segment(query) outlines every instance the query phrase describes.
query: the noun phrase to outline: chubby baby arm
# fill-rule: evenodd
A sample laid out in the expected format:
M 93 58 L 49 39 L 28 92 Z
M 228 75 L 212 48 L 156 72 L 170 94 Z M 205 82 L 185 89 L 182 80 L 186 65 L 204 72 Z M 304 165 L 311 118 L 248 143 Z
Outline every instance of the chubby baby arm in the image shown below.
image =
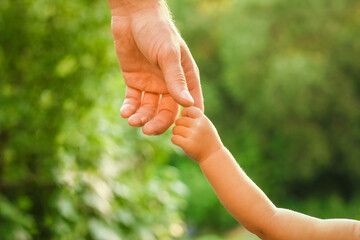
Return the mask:
M 173 135 L 171 139 L 172 143 L 182 148 L 187 155 L 194 160 L 199 163 L 205 160 L 211 155 L 224 147 L 217 132 L 215 128 L 208 118 L 204 115 L 200 109 L 196 107 L 190 107 L 188 108 L 184 108 L 181 113 L 181 117 L 175 121 L 175 126 L 172 131 Z
M 260 237 L 264 237 L 265 227 L 268 225 L 267 222 L 275 212 L 275 207 L 266 196 L 251 180 L 242 170 L 230 153 L 223 145 L 215 128 L 208 118 L 198 109 L 193 106 L 188 108 L 184 108 L 181 114 L 181 118 L 177 119 L 173 131 L 173 135 L 171 139 L 174 144 L 180 146 L 188 156 L 197 162 L 222 203 L 235 218 L 250 231 L 256 234 Z
M 263 239 L 270 240 L 301 240 L 305 239 L 320 240 L 328 240 L 349 239 L 360 240 L 360 222 L 355 220 L 337 219 L 322 220 L 315 218 L 286 209 L 276 208 L 262 191 L 245 173 L 240 167 L 230 153 L 223 145 L 215 128 L 210 121 L 200 110 L 194 107 L 183 109 L 182 116 L 175 123 L 173 130 L 172 142 L 176 145 L 180 146 L 188 156 L 198 162 L 204 174 L 210 183 L 222 203 L 233 216 L 238 221 L 249 230 Z

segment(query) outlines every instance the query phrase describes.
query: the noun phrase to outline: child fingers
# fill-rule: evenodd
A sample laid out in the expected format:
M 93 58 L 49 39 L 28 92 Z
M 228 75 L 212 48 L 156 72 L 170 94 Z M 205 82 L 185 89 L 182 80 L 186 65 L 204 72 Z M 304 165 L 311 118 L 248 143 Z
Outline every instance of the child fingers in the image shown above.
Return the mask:
M 181 116 L 186 116 L 192 118 L 197 118 L 201 116 L 202 115 L 202 111 L 198 108 L 193 106 L 191 107 L 183 108 L 182 113 L 181 111 Z
M 172 130 L 173 135 L 178 135 L 186 138 L 187 137 L 189 136 L 189 128 L 188 128 L 181 126 L 175 126 Z
M 186 143 L 186 138 L 182 137 L 184 136 L 177 135 L 173 135 L 171 138 L 171 142 L 175 145 L 180 146 L 178 147 L 183 147 Z
M 194 120 L 192 118 L 186 117 L 182 117 L 178 118 L 175 122 L 176 127 L 177 126 L 192 127 L 193 125 Z

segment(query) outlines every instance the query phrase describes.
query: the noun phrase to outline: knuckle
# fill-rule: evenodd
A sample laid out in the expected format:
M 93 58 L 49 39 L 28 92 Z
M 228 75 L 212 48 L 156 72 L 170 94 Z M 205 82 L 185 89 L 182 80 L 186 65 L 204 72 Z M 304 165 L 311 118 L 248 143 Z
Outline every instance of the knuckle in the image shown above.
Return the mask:
M 158 59 L 157 59 L 160 64 L 166 62 L 166 63 L 173 62 L 180 62 L 180 52 L 178 48 L 174 43 L 171 42 L 167 43 L 167 42 L 161 44 L 158 50 Z
M 160 48 L 160 53 L 165 54 L 167 56 L 177 56 L 175 57 L 179 56 L 180 51 L 179 50 L 178 45 L 177 47 L 174 43 L 170 42 L 165 42 L 167 43 L 163 43 Z
M 186 82 L 184 74 L 181 72 L 174 72 L 172 78 L 173 76 L 173 81 L 176 83 L 185 84 Z

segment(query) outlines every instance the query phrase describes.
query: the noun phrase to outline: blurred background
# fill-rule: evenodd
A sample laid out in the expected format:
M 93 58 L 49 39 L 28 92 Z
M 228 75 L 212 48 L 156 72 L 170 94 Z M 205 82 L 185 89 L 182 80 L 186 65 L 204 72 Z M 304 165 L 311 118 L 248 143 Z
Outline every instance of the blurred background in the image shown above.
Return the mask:
M 160 137 L 145 137 L 139 129 L 131 128 L 118 114 L 124 95 L 124 85 L 114 49 L 110 26 L 110 12 L 106 0 L 53 1 L 49 0 L 0 0 L 0 240 L 71 240 L 75 239 L 110 240 L 196 239 L 201 240 L 238 239 L 248 240 L 257 238 L 242 228 L 223 208 L 196 164 L 170 143 L 170 131 Z M 206 113 L 216 126 L 223 141 L 247 173 L 279 207 L 288 208 L 321 218 L 351 218 L 360 219 L 360 2 L 356 0 L 168 0 L 177 25 L 193 54 L 201 71 Z

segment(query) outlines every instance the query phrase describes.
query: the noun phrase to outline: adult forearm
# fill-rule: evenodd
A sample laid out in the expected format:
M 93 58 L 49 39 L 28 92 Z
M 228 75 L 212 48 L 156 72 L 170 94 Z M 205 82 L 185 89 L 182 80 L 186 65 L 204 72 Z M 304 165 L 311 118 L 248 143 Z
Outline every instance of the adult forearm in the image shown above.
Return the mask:
M 204 174 L 212 186 L 222 203 L 233 216 L 236 219 L 250 231 L 262 237 L 268 223 L 268 220 L 273 216 L 276 211 L 276 208 L 266 196 L 246 174 L 239 166 L 228 150 L 223 148 L 210 156 L 199 164 Z

